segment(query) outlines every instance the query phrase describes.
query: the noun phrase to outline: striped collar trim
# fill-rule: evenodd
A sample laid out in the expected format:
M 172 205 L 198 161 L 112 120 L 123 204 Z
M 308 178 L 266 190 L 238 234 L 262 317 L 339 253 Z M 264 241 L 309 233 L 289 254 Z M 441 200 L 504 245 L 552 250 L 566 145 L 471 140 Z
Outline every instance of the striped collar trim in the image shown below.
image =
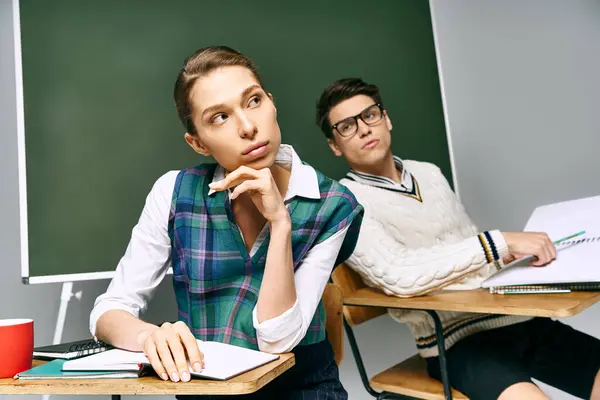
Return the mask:
M 396 167 L 399 171 L 402 171 L 402 180 L 400 184 L 389 178 L 357 171 L 352 169 L 346 174 L 346 178 L 353 181 L 366 185 L 372 186 L 387 190 L 394 191 L 415 199 L 421 202 L 423 201 L 421 195 L 418 183 L 412 174 L 407 169 L 401 159 L 397 156 L 393 156 Z
M 393 180 L 389 178 L 357 171 L 352 169 L 347 173 L 347 177 L 352 176 L 353 180 L 359 181 L 364 180 L 370 182 L 381 183 L 393 186 L 404 186 L 410 189 L 407 185 L 410 185 L 412 182 L 410 178 L 410 174 L 405 167 L 403 162 L 398 156 L 393 156 L 394 162 L 398 170 L 402 172 L 402 181 L 400 185 Z M 369 184 L 366 181 L 365 184 Z

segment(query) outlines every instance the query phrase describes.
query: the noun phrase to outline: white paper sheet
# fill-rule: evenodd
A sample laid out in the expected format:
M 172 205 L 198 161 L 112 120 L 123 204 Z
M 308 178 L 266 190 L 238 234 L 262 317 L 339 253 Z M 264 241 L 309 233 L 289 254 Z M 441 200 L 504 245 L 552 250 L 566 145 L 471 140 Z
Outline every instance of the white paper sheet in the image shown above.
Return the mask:
M 594 282 L 600 282 L 600 195 L 566 202 L 557 203 L 536 208 L 525 227 L 525 231 L 547 232 L 552 240 L 557 240 L 585 229 L 585 234 L 569 241 L 562 245 L 557 246 L 557 258 L 547 266 L 537 267 L 527 265 L 527 260 L 511 264 L 482 283 L 483 288 L 513 285 Z
M 190 370 L 192 376 L 221 380 L 226 380 L 279 358 L 279 355 L 266 353 L 222 343 L 198 340 L 198 344 L 205 357 L 205 369 L 199 373 Z M 68 361 L 63 366 L 63 371 L 139 371 L 139 364 L 147 364 L 149 361 L 143 353 L 126 351 L 119 349 L 115 349 L 90 356 Z

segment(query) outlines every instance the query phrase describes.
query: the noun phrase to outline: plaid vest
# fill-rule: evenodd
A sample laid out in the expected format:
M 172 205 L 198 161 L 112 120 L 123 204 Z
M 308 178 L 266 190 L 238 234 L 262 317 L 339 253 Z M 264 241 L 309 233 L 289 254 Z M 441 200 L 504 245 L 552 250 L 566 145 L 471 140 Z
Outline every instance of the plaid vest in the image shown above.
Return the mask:
M 217 164 L 203 164 L 197 167 L 181 171 L 176 179 L 169 218 L 168 231 L 171 240 L 172 252 L 173 283 L 178 307 L 178 319 L 186 323 L 198 339 L 216 341 L 258 350 L 256 332 L 253 326 L 252 313 L 257 301 L 264 271 L 269 240 L 269 235 L 252 257 L 248 253 L 238 227 L 234 220 L 227 191 L 218 192 L 208 196 L 208 185 L 212 180 Z M 363 214 L 362 207 L 347 188 L 317 172 L 321 199 L 315 200 L 295 197 L 288 204 L 292 225 L 292 244 L 294 268 L 298 268 L 309 250 L 347 226 L 349 228 L 335 265 L 344 262 L 354 251 Z M 325 339 L 325 310 L 321 300 L 305 336 L 299 344 L 304 345 L 317 343 Z

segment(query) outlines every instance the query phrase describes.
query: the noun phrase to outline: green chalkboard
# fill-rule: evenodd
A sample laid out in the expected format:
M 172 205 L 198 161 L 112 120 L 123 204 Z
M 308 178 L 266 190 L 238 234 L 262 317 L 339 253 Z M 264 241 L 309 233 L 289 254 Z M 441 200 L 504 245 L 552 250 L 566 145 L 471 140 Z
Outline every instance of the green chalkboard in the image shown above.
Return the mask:
M 342 159 L 334 158 L 314 122 L 314 106 L 323 88 L 336 78 L 357 76 L 379 85 L 394 126 L 394 152 L 402 157 L 436 162 L 450 179 L 450 166 L 429 7 L 426 0 L 382 0 L 370 3 L 341 0 L 282 1 L 110 0 L 29 0 L 20 2 L 25 116 L 29 252 L 29 277 L 113 271 L 123 253 L 153 182 L 166 171 L 193 166 L 202 161 L 185 143 L 172 98 L 173 83 L 185 57 L 201 46 L 227 44 L 255 59 L 268 90 L 275 96 L 284 143 L 292 144 L 303 159 L 333 178 L 340 178 L 347 168 Z

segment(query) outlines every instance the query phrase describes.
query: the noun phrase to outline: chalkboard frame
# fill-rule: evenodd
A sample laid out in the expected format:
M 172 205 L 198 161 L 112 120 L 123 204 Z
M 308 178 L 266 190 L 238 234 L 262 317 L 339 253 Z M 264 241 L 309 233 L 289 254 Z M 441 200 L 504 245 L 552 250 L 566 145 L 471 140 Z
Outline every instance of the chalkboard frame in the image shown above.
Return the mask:
M 19 202 L 21 249 L 21 274 L 23 283 L 30 284 L 41 283 L 64 282 L 110 279 L 114 276 L 114 270 L 95 272 L 40 275 L 31 274 L 29 262 L 29 254 L 27 196 L 27 179 L 25 139 L 25 117 L 24 102 L 21 30 L 19 7 L 19 0 L 14 0 L 15 56 L 17 115 L 18 160 L 19 182 Z M 449 167 L 450 171 L 444 171 L 455 186 L 454 162 L 452 158 L 450 138 L 447 137 Z M 443 114 L 445 134 L 449 137 L 443 93 L 441 93 L 441 106 Z M 435 27 L 432 25 L 434 42 L 434 47 L 436 46 L 435 39 Z M 443 85 L 441 74 L 439 78 L 440 89 Z M 436 58 L 440 56 L 436 48 L 435 47 Z M 439 70 L 439 60 L 437 66 Z

